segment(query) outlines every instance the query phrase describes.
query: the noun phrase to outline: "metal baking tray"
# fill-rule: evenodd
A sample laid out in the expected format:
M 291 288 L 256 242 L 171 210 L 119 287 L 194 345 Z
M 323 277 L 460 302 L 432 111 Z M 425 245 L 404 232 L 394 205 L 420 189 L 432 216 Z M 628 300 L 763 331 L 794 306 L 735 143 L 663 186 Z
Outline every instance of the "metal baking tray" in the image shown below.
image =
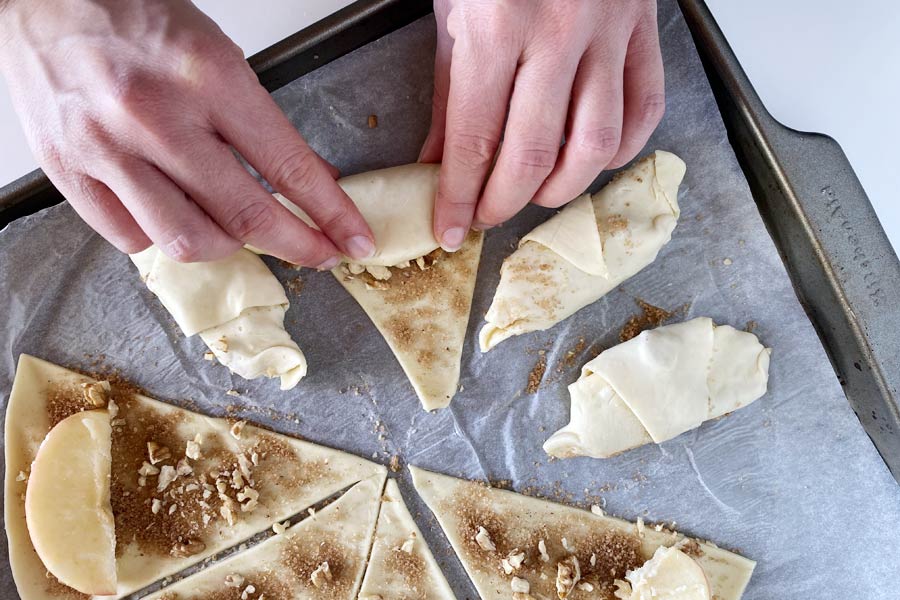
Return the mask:
M 791 277 L 798 296 L 822 340 L 850 404 L 896 479 L 900 480 L 900 311 L 892 304 L 900 295 L 900 263 L 844 153 L 835 141 L 823 135 L 793 131 L 778 123 L 766 110 L 703 0 L 679 0 L 701 57 L 735 151 L 763 217 Z M 420 0 L 360 0 L 248 59 L 265 88 L 271 91 L 431 12 L 431 4 Z M 0 226 L 64 200 L 39 169 L 0 189 Z

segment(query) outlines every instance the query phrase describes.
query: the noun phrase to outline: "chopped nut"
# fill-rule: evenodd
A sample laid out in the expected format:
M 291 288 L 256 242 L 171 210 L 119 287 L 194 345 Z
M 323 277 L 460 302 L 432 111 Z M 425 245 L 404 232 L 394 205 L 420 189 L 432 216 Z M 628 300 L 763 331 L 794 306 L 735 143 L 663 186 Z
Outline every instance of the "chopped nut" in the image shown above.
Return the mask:
M 150 461 L 150 463 L 154 465 L 170 458 L 171 457 L 171 453 L 167 447 L 161 446 L 155 442 L 151 441 L 147 443 L 148 454 Z
M 193 440 L 187 441 L 185 451 L 185 456 L 192 460 L 197 460 L 201 457 L 200 450 L 202 438 L 198 433 Z
M 274 523 L 272 527 L 274 534 L 280 535 L 285 533 L 289 525 L 289 521 L 285 521 L 284 523 Z
M 224 579 L 224 583 L 226 587 L 239 588 L 242 586 L 245 580 L 243 576 L 237 573 L 233 574 L 226 575 Z
M 237 456 L 240 471 L 244 479 L 252 484 L 251 463 L 247 457 L 243 453 Z
M 175 544 L 170 551 L 170 554 L 175 557 L 184 558 L 195 555 L 203 551 L 206 547 L 203 542 L 196 540 L 188 540 L 184 542 Z
M 366 266 L 356 263 L 348 263 L 346 268 L 349 274 L 356 275 L 362 274 L 366 270 Z
M 480 526 L 474 538 L 477 544 L 484 550 L 491 552 L 496 551 L 496 547 L 491 539 L 489 534 L 486 529 L 482 526 Z
M 636 521 L 636 527 L 637 535 L 642 538 L 644 537 L 645 527 L 644 521 L 642 517 L 638 517 Z
M 574 553 L 575 551 L 574 546 L 570 545 L 567 540 L 568 539 L 564 537 L 561 539 L 561 543 L 563 547 L 566 551 L 570 553 Z
M 592 592 L 594 589 L 594 585 L 588 582 L 584 581 L 579 583 L 576 586 L 579 590 L 587 592 Z
M 150 476 L 159 474 L 159 468 L 152 465 L 146 461 L 144 461 L 141 467 L 138 471 L 139 475 L 144 476 Z
M 226 391 L 226 395 L 236 397 L 240 395 L 241 394 L 237 391 L 233 389 L 231 389 Z
M 511 551 L 507 557 L 501 560 L 501 565 L 507 575 L 508 575 L 519 569 L 525 560 L 525 552 L 520 552 L 518 548 L 516 548 Z
M 210 361 L 214 361 L 215 357 L 214 353 L 210 351 L 206 351 L 203 355 L 204 360 Z
M 171 504 L 168 510 L 168 515 L 172 515 L 176 510 L 177 509 L 177 505 L 173 503 L 174 504 Z
M 246 425 L 246 421 L 240 420 L 232 424 L 230 431 L 231 434 L 234 439 L 240 440 L 242 431 L 245 425 Z
M 183 476 L 190 475 L 193 471 L 193 469 L 189 463 L 188 464 L 187 458 L 182 458 L 177 462 L 176 467 L 176 472 L 177 476 Z
M 158 514 L 161 508 L 162 504 L 160 500 L 156 498 L 153 498 L 151 504 L 151 510 L 152 514 Z
M 248 584 L 241 594 L 241 600 L 248 600 L 251 594 L 255 593 L 256 589 L 252 584 Z
M 628 600 L 632 597 L 633 593 L 632 588 L 629 582 L 619 579 L 614 580 L 615 589 L 614 593 L 615 598 L 622 600 Z
M 233 526 L 235 522 L 233 509 L 231 507 L 231 499 L 226 497 L 227 501 L 221 506 L 219 511 L 221 516 L 225 519 L 229 526 Z
M 242 491 L 238 492 L 237 497 L 238 502 L 241 502 L 241 510 L 244 512 L 248 512 L 254 510 L 258 504 L 259 491 L 249 487 L 244 487 Z
M 223 336 L 214 342 L 215 346 L 214 350 L 217 349 L 221 352 L 226 353 L 228 352 L 228 343 L 226 338 L 227 337 Z
M 550 562 L 550 557 L 547 551 L 546 544 L 542 538 L 538 543 L 538 548 L 542 562 Z
M 602 508 L 598 505 L 595 504 L 591 506 L 591 511 L 594 515 L 601 516 L 605 516 L 605 513 Z
M 560 600 L 565 600 L 570 594 L 581 577 L 580 566 L 576 556 L 570 556 L 565 559 L 557 563 L 557 575 L 556 584 L 557 594 Z
M 378 120 L 377 115 L 372 114 L 374 115 L 369 115 L 367 121 L 368 128 L 373 129 L 373 128 L 377 128 L 378 124 Z
M 108 381 L 101 381 L 99 382 L 90 382 L 82 384 L 83 398 L 95 407 L 102 407 L 106 405 L 108 394 L 112 389 Z
M 118 414 L 119 409 L 118 406 L 112 398 L 109 398 L 107 404 L 107 408 L 111 420 L 115 420 Z
M 316 588 L 320 588 L 333 579 L 328 562 L 326 561 L 322 563 L 311 573 L 310 578 L 313 584 Z
M 525 593 L 526 594 L 530 592 L 530 585 L 528 581 L 524 579 L 517 577 L 513 577 L 510 584 L 513 592 Z
M 166 489 L 170 483 L 172 483 L 177 477 L 175 468 L 169 465 L 163 465 L 160 471 L 157 483 L 157 491 L 162 491 Z
M 412 554 L 414 546 L 414 538 L 411 537 L 403 542 L 404 543 L 400 546 L 400 550 L 408 554 Z
M 366 270 L 369 274 L 377 280 L 381 281 L 385 281 L 391 278 L 392 274 L 389 268 L 387 267 L 376 265 L 367 265 Z
M 592 567 L 596 566 L 597 558 L 595 553 L 592 553 L 590 560 L 590 563 Z
M 24 473 L 25 472 L 20 470 L 17 475 L 16 477 L 16 481 L 18 482 L 25 481 L 27 478 L 26 474 Z

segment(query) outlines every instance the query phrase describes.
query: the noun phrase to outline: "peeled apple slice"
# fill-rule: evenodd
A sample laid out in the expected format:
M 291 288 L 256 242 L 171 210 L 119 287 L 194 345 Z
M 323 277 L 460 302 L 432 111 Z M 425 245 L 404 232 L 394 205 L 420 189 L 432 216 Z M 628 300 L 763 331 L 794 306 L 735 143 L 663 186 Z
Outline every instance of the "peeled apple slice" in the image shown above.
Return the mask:
M 697 562 L 676 547 L 660 547 L 655 552 L 652 558 L 641 567 L 628 573 L 626 577 L 632 590 L 628 600 L 653 600 L 657 599 L 678 600 L 711 600 L 709 583 L 703 570 Z
M 26 488 L 25 509 L 26 523 L 35 550 L 49 572 L 62 583 L 84 594 L 111 595 L 116 593 L 115 530 L 110 500 L 111 448 L 111 429 L 107 409 L 79 412 L 59 422 L 47 435 L 36 454 Z

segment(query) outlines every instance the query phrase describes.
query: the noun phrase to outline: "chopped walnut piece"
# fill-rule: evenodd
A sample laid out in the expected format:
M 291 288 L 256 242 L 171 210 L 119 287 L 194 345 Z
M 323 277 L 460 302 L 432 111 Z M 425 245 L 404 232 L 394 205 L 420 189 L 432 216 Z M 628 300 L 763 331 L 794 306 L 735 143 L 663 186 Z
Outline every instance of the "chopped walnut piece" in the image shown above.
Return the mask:
M 550 557 L 547 551 L 546 544 L 542 538 L 538 543 L 538 548 L 541 559 L 544 562 L 550 562 Z
M 115 420 L 118 414 L 119 410 L 118 406 L 112 398 L 109 398 L 107 404 L 107 409 L 109 413 L 110 420 Z
M 516 548 L 511 551 L 507 557 L 501 560 L 501 565 L 507 575 L 508 575 L 519 569 L 524 562 L 526 556 L 524 552 L 520 552 L 518 548 Z
M 613 581 L 616 588 L 614 592 L 614 597 L 620 600 L 629 600 L 632 596 L 633 592 L 630 583 L 624 580 L 618 579 Z
M 235 573 L 224 576 L 224 583 L 226 587 L 239 588 L 242 586 L 245 580 L 243 576 L 239 574 Z
M 167 447 L 161 446 L 153 441 L 147 443 L 148 456 L 151 464 L 155 465 L 158 463 L 168 459 L 171 457 L 171 452 Z
M 642 517 L 638 517 L 636 521 L 636 532 L 639 538 L 643 538 L 645 530 L 645 525 L 644 521 Z
M 241 434 L 243 429 L 246 424 L 246 421 L 240 420 L 233 423 L 230 429 L 230 432 L 233 438 L 239 440 L 241 439 Z
M 19 482 L 25 481 L 27 478 L 26 474 L 22 471 L 20 470 L 17 475 L 16 477 L 16 481 Z
M 528 581 L 524 579 L 517 577 L 513 577 L 510 584 L 512 591 L 526 594 L 530 592 L 530 585 Z
M 398 548 L 403 552 L 408 554 L 412 554 L 414 547 L 414 538 L 410 537 L 402 543 L 402 545 Z
M 576 551 L 575 550 L 574 546 L 570 545 L 566 537 L 561 538 L 561 543 L 564 549 L 569 553 L 573 553 Z
M 316 588 L 320 588 L 328 582 L 332 581 L 333 577 L 330 570 L 329 563 L 326 561 L 318 565 L 316 569 L 311 573 L 310 578 L 311 581 Z
M 591 506 L 591 511 L 594 515 L 599 516 L 605 516 L 605 513 L 602 508 L 598 505 L 595 504 Z
M 219 510 L 221 516 L 225 519 L 229 526 L 233 526 L 235 522 L 234 513 L 232 506 L 233 502 L 227 496 L 223 499 L 223 503 Z
M 185 455 L 188 458 L 192 460 L 198 460 L 201 456 L 200 449 L 202 441 L 200 434 L 197 434 L 194 439 L 186 442 Z
M 577 589 L 582 590 L 580 591 L 590 592 L 594 591 L 594 587 L 591 583 L 584 581 L 577 583 Z
M 252 488 L 245 486 L 242 491 L 238 492 L 237 497 L 238 502 L 242 503 L 240 508 L 244 512 L 248 512 L 253 510 L 257 507 L 258 503 L 259 492 Z
M 284 534 L 289 526 L 290 525 L 289 521 L 286 521 L 282 523 L 277 523 L 277 522 L 272 525 L 273 532 L 278 535 Z
M 232 389 L 230 389 L 226 391 L 226 395 L 235 397 L 240 396 L 240 393 L 236 390 Z
M 214 350 L 219 350 L 220 352 L 227 353 L 228 351 L 228 342 L 226 337 L 223 336 L 214 342 L 215 346 Z
M 187 458 L 182 458 L 177 462 L 176 467 L 176 472 L 177 476 L 183 476 L 190 475 L 193 471 L 193 469 L 189 463 L 188 464 Z
M 496 547 L 491 539 L 489 534 L 486 529 L 482 526 L 480 526 L 474 538 L 477 544 L 484 550 L 491 552 L 496 551 Z
M 241 474 L 246 481 L 252 484 L 252 480 L 251 465 L 250 460 L 243 454 L 239 454 L 237 458 L 239 467 Z
M 203 356 L 204 360 L 210 361 L 214 361 L 215 359 L 215 354 L 210 351 L 206 351 L 208 352 L 204 352 Z
M 152 514 L 158 514 L 160 510 L 162 505 L 161 501 L 157 498 L 153 498 L 151 504 L 151 510 Z
M 138 471 L 138 474 L 145 477 L 159 474 L 159 468 L 152 465 L 148 462 L 144 461 L 142 465 Z
M 369 274 L 377 280 L 382 281 L 387 280 L 391 278 L 392 274 L 389 268 L 387 267 L 375 265 L 367 265 L 366 270 Z
M 187 540 L 184 542 L 175 544 L 170 551 L 170 554 L 175 557 L 184 558 L 196 555 L 206 549 L 206 545 L 202 542 L 198 540 Z
M 248 600 L 250 597 L 250 595 L 256 592 L 255 586 L 251 584 L 248 584 L 241 594 L 241 600 Z
M 164 465 L 160 470 L 159 476 L 157 482 L 157 491 L 163 491 L 177 478 L 177 474 L 175 468 L 169 465 Z
M 89 382 L 81 384 L 84 399 L 93 406 L 98 407 L 106 406 L 107 402 L 108 394 L 112 389 L 108 381 L 100 381 L 98 382 Z
M 556 584 L 557 594 L 560 600 L 564 600 L 567 598 L 581 578 L 580 566 L 577 557 L 570 556 L 565 559 L 557 562 L 557 575 Z

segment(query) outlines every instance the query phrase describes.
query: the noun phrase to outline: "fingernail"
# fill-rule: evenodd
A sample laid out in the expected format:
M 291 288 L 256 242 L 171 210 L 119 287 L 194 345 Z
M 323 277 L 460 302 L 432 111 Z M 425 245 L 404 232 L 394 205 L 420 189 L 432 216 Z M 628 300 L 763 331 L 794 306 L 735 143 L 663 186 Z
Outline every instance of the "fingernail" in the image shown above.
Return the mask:
M 336 267 L 341 261 L 340 257 L 334 256 L 319 264 L 316 269 L 320 271 L 330 270 Z
M 479 231 L 484 231 L 491 228 L 493 226 L 480 222 L 481 221 L 477 221 L 473 223 L 472 228 Z
M 346 243 L 348 255 L 352 258 L 357 259 L 364 259 L 372 257 L 375 253 L 375 246 L 372 240 L 365 236 L 359 235 L 350 238 Z
M 460 248 L 466 235 L 466 230 L 461 227 L 454 227 L 444 231 L 441 240 L 441 248 L 448 252 L 454 252 Z

